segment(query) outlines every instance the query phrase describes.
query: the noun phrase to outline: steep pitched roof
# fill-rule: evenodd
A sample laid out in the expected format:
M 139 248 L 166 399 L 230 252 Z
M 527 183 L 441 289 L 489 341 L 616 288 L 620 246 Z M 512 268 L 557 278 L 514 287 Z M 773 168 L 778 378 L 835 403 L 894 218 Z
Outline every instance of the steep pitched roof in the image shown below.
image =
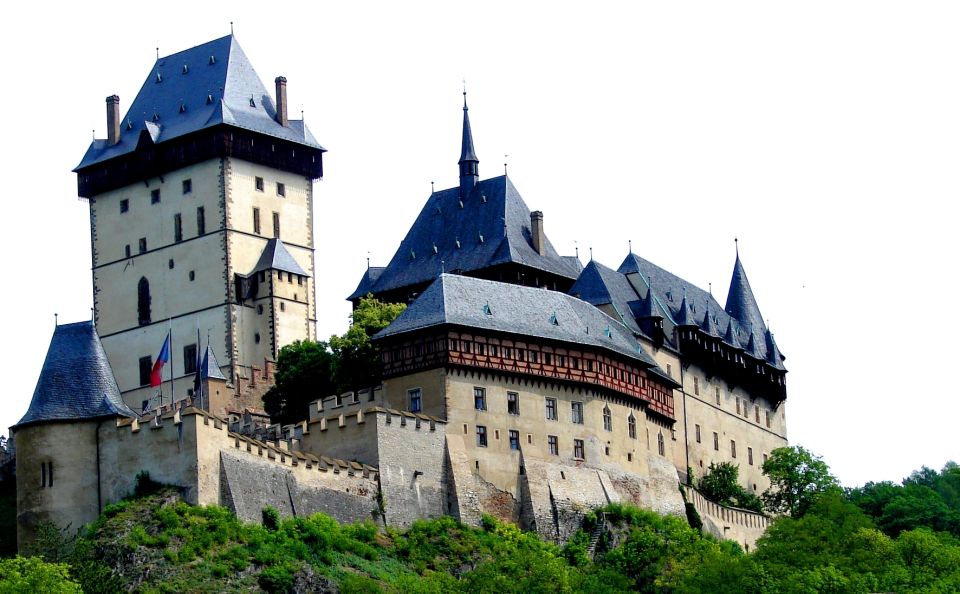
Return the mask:
M 15 427 L 42 422 L 89 419 L 114 416 L 136 417 L 135 413 L 124 404 L 115 378 L 92 321 L 60 325 L 56 327 L 28 410 Z
M 104 140 L 94 140 L 76 170 L 132 152 L 140 140 L 141 132 L 146 131 L 155 144 L 218 125 L 228 125 L 264 134 L 272 137 L 323 150 L 302 120 L 291 120 L 286 128 L 275 121 L 276 109 L 274 101 L 232 34 L 157 60 L 121 123 L 120 142 L 111 146 Z
M 766 332 L 766 327 L 742 264 L 738 254 L 736 259 L 726 303 L 725 310 L 729 315 L 735 318 L 746 328 L 761 333 Z
M 618 314 L 621 321 L 636 333 L 640 334 L 641 330 L 635 318 L 642 305 L 642 301 L 625 276 L 592 259 L 584 268 L 577 280 L 567 293 L 595 306 L 611 305 Z
M 376 282 L 385 269 L 384 267 L 380 267 L 368 266 L 366 271 L 360 282 L 350 298 L 365 296 L 373 291 L 374 286 Z
M 466 273 L 502 264 L 515 263 L 575 280 L 579 271 L 570 260 L 560 257 L 550 242 L 546 241 L 545 254 L 541 255 L 532 248 L 530 210 L 506 175 L 479 181 L 468 197 L 461 199 L 459 187 L 433 192 L 388 265 L 373 285 L 373 291 L 378 293 L 431 281 L 445 271 Z M 364 294 L 355 292 L 348 299 L 356 299 Z
M 223 374 L 212 347 L 208 345 L 201 362 L 201 377 L 225 380 L 227 379 Z
M 496 331 L 516 335 L 535 337 L 572 344 L 588 345 L 612 351 L 635 360 L 647 367 L 655 367 L 656 363 L 642 348 L 628 328 L 588 303 L 559 292 L 455 275 L 443 274 L 425 291 L 389 326 L 374 337 L 377 340 L 439 325 L 450 325 Z
M 286 248 L 282 241 L 276 238 L 272 238 L 267 243 L 256 265 L 251 273 L 263 270 L 279 270 L 305 276 L 309 276 L 297 262 Z

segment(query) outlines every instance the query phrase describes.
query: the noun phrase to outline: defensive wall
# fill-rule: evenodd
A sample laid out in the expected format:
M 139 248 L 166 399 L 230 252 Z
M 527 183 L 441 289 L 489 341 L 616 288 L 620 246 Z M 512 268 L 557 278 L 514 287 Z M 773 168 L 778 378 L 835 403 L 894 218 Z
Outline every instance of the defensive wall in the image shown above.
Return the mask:
M 742 509 L 718 504 L 706 498 L 696 489 L 690 486 L 685 486 L 686 498 L 688 502 L 692 503 L 703 523 L 703 531 L 711 534 L 721 539 L 731 540 L 741 544 L 747 552 L 755 547 L 756 541 L 764 532 L 772 520 L 764 514 Z

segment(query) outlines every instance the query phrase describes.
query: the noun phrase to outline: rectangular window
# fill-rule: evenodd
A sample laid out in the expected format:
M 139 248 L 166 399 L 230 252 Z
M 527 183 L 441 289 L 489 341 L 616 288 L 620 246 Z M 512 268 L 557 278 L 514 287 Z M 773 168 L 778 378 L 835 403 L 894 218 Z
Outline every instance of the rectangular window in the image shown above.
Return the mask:
M 200 206 L 201 207 L 197 207 L 196 213 L 197 229 L 197 235 L 200 236 L 205 234 L 205 214 L 204 207 Z
M 182 181 L 182 192 L 184 195 L 192 193 L 192 179 L 186 179 Z
M 147 241 L 145 237 L 144 238 L 140 238 L 138 244 L 139 249 L 139 253 L 145 253 L 147 250 Z
M 253 227 L 254 233 L 259 235 L 261 233 L 260 216 L 260 209 L 256 207 L 253 207 Z
M 180 213 L 176 213 L 174 216 L 174 238 L 175 242 L 180 242 L 183 240 L 182 223 L 182 218 Z
M 273 235 L 276 239 L 280 237 L 280 216 L 278 212 L 272 212 L 273 231 Z
M 765 452 L 762 456 L 763 457 L 763 461 L 764 465 L 766 463 L 768 459 L 768 456 Z
M 699 395 L 699 378 L 695 377 L 693 378 L 694 384 L 693 382 L 694 388 L 694 393 L 695 395 Z
M 509 430 L 509 442 L 511 450 L 520 450 L 519 434 L 518 430 Z
M 636 428 L 636 420 L 632 413 L 628 418 L 628 434 L 631 439 L 637 439 Z
M 159 189 L 155 189 L 151 191 L 151 204 L 156 204 L 160 202 L 161 198 L 160 190 Z
M 736 448 L 736 442 L 733 440 L 730 441 L 731 452 L 731 456 L 732 458 L 736 458 L 737 457 Z
M 122 199 L 120 202 L 120 213 L 124 213 L 128 212 L 129 208 L 129 199 Z
M 183 357 L 184 373 L 186 374 L 195 373 L 197 369 L 197 344 L 190 344 L 183 347 Z
M 771 420 L 770 413 L 769 411 L 765 411 L 766 423 L 766 427 L 769 428 L 771 427 Z
M 573 457 L 580 460 L 584 459 L 584 441 L 581 439 L 574 439 Z
M 759 405 L 755 405 L 755 421 L 758 425 L 760 422 L 760 409 Z
M 125 257 L 130 259 L 131 255 L 131 248 L 130 244 L 126 244 L 125 247 Z
M 150 379 L 152 368 L 152 360 L 151 356 L 147 356 L 139 358 L 139 372 L 140 386 L 145 386 L 150 384 Z
M 548 450 L 550 455 L 559 456 L 558 437 L 554 435 L 548 435 Z
M 720 388 L 716 386 L 715 390 L 716 404 L 719 406 L 721 403 L 721 399 Z
M 719 436 L 717 432 L 713 432 L 713 443 L 714 449 L 715 451 L 719 451 Z
M 696 441 L 697 443 L 701 443 L 701 428 L 699 424 L 695 424 L 695 435 Z
M 412 412 L 422 412 L 422 392 L 420 388 L 416 388 L 408 390 L 409 410 Z
M 477 425 L 476 429 L 477 447 L 487 447 L 488 444 L 487 439 L 487 434 L 486 427 Z
M 736 413 L 739 415 L 741 412 L 741 405 L 740 400 L 738 397 L 736 400 Z
M 612 431 L 612 417 L 611 410 L 605 406 L 603 410 L 603 425 L 605 431 Z
M 748 463 L 749 465 L 753 465 L 753 452 L 752 447 L 748 447 Z
M 518 393 L 512 392 L 507 392 L 507 410 L 508 414 L 515 415 L 519 415 L 519 397 Z
M 474 387 L 474 395 L 475 409 L 483 411 L 487 410 L 485 388 L 479 387 Z
M 672 378 L 672 368 L 671 364 L 667 364 L 666 367 L 667 376 Z
M 264 190 L 264 179 L 261 177 L 255 177 L 255 189 L 258 191 L 263 192 Z
M 285 195 L 285 186 L 282 182 L 277 182 L 276 187 L 276 192 L 278 196 L 284 197 Z
M 546 419 L 555 421 L 558 419 L 557 400 L 554 398 L 545 398 L 546 406 Z
M 572 423 L 579 424 L 583 424 L 583 402 L 571 402 L 571 419 Z

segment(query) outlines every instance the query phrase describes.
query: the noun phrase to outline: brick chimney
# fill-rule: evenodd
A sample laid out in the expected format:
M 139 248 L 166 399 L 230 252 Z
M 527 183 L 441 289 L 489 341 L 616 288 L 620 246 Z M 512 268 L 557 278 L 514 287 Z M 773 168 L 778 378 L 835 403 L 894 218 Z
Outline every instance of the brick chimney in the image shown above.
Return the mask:
M 279 76 L 275 79 L 276 89 L 276 121 L 282 126 L 286 127 L 289 125 L 287 103 L 287 80 L 284 76 Z
M 531 234 L 533 247 L 536 252 L 541 255 L 545 254 L 546 241 L 545 237 L 542 211 L 533 211 L 531 214 Z
M 119 98 L 116 94 L 106 98 L 107 122 L 107 141 L 110 146 L 117 144 L 120 139 L 120 125 Z

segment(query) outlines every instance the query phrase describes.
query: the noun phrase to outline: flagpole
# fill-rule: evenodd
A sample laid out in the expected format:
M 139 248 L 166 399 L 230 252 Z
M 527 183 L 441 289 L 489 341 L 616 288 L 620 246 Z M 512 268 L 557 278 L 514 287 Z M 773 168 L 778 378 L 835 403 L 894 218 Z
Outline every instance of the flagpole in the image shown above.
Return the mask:
M 174 375 L 174 364 L 173 355 L 174 349 L 172 337 L 172 320 L 168 316 L 168 334 L 170 341 L 170 374 L 171 400 L 171 407 L 173 407 L 175 400 Z

